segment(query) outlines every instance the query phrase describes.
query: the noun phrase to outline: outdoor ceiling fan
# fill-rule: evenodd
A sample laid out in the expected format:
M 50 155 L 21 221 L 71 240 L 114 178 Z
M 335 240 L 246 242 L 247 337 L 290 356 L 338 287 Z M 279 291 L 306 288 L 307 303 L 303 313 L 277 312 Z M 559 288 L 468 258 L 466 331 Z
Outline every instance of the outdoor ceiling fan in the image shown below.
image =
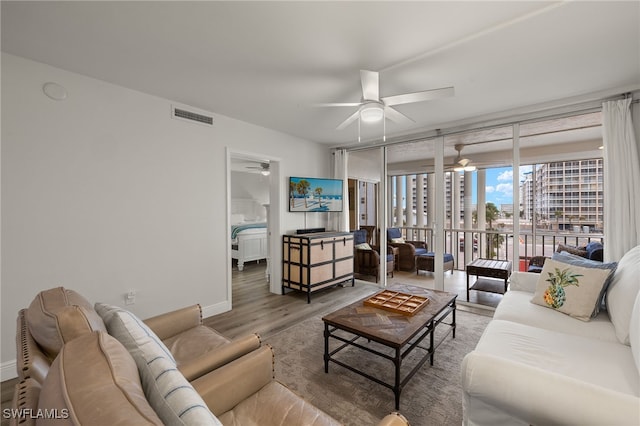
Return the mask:
M 258 170 L 262 175 L 267 176 L 270 174 L 270 167 L 269 163 L 265 162 L 264 162 L 262 163 L 261 163 L 257 166 L 247 166 L 246 168 L 250 170 Z
M 464 145 L 460 144 L 456 144 L 454 147 L 458 154 L 456 159 L 454 163 L 446 167 L 446 171 L 450 171 L 460 172 L 467 171 L 469 172 L 477 170 L 475 166 L 471 164 L 471 160 L 467 158 L 463 158 L 461 155 Z
M 362 91 L 362 98 L 360 102 L 337 103 L 327 103 L 317 104 L 317 106 L 342 107 L 358 107 L 358 109 L 341 123 L 337 127 L 338 130 L 342 130 L 359 118 L 363 122 L 370 123 L 379 121 L 385 118 L 399 124 L 408 124 L 415 121 L 393 108 L 393 106 L 426 101 L 453 96 L 454 92 L 454 87 L 447 87 L 417 92 L 384 97 L 380 98 L 379 93 L 379 73 L 374 71 L 361 70 L 360 72 Z

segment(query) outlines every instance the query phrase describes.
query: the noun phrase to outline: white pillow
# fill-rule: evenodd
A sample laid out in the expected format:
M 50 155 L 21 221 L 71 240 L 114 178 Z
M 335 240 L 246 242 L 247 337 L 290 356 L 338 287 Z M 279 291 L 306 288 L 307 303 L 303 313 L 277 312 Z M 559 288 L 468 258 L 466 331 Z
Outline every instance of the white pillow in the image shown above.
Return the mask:
M 631 317 L 630 326 L 630 344 L 636 367 L 640 374 L 640 294 L 639 292 L 636 298 Z
M 360 243 L 362 244 L 358 244 L 354 247 L 357 249 L 364 250 L 372 250 L 372 249 L 368 243 Z
M 606 303 L 609 316 L 614 326 L 617 338 L 622 344 L 630 345 L 629 332 L 630 322 L 634 303 L 638 293 L 640 292 L 640 244 L 625 254 L 619 262 L 606 294 Z
M 399 244 L 405 243 L 405 242 L 404 238 L 392 238 L 391 241 L 393 243 L 401 243 Z
M 193 387 L 170 360 L 164 357 L 158 357 L 145 360 L 143 367 L 139 369 L 142 386 L 149 403 L 165 425 L 223 425 L 209 409 L 201 397 Z
M 176 363 L 170 351 L 157 335 L 141 320 L 132 313 L 119 307 L 96 302 L 94 309 L 102 318 L 107 328 L 109 334 L 114 337 L 124 345 L 137 362 L 142 354 L 144 358 L 161 357 L 165 357 L 171 360 L 175 367 Z
M 582 321 L 589 321 L 595 311 L 600 299 L 600 294 L 611 271 L 604 269 L 589 268 L 568 264 L 547 258 L 537 283 L 535 292 L 531 302 L 566 314 Z

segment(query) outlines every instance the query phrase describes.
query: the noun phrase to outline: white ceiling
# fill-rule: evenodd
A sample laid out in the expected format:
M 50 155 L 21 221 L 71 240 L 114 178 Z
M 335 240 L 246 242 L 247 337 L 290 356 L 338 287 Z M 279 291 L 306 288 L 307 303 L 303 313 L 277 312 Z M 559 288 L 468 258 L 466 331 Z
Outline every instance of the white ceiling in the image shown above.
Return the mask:
M 583 1 L 561 2 L 459 2 L 156 2 L 148 1 L 136 2 L 2 2 L 2 51 L 14 54 L 199 108 L 333 146 L 355 144 L 359 130 L 356 123 L 341 131 L 335 129 L 355 108 L 316 108 L 314 102 L 360 102 L 359 69 L 380 71 L 380 95 L 384 96 L 454 85 L 456 97 L 397 107 L 415 121 L 415 125 L 401 127 L 387 121 L 386 136 L 421 132 L 482 116 L 560 100 L 588 98 L 590 94 L 609 95 L 640 89 L 640 2 Z M 380 138 L 382 125 L 362 126 L 364 139 Z

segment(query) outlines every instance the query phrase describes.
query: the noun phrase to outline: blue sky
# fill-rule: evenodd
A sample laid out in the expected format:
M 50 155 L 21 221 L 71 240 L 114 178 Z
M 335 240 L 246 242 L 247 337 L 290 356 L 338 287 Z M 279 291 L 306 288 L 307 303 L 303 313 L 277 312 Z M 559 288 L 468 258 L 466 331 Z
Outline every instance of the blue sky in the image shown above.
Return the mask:
M 505 167 L 503 168 L 491 168 L 486 170 L 486 201 L 494 203 L 498 207 L 502 204 L 513 204 L 513 172 L 512 167 Z M 477 204 L 476 177 L 477 173 L 473 173 L 473 188 L 472 203 Z M 520 166 L 520 173 L 521 175 L 520 182 L 523 178 L 522 174 L 531 171 L 531 166 Z

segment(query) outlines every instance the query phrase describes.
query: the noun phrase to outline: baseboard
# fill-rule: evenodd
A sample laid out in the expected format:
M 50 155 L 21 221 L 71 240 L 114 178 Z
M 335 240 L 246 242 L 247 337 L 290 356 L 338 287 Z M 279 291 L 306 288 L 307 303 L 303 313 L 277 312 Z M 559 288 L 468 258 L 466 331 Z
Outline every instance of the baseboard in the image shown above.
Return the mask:
M 211 316 L 217 315 L 231 310 L 231 305 L 230 301 L 226 300 L 227 301 L 220 302 L 213 305 L 202 306 L 202 310 L 203 318 L 207 318 Z
M 17 376 L 17 372 L 16 367 L 17 369 L 16 359 L 9 361 L 5 362 L 0 365 L 0 381 L 4 381 L 16 378 Z

